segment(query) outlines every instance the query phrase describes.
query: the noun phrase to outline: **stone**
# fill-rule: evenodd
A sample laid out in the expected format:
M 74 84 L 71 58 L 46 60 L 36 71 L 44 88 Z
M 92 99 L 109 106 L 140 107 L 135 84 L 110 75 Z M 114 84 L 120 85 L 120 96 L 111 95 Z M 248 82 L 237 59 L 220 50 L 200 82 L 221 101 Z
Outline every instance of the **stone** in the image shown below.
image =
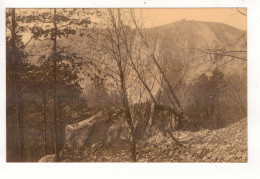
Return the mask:
M 202 155 L 204 151 L 201 149 L 196 152 L 200 155 Z
M 38 161 L 39 163 L 50 162 L 55 162 L 56 160 L 56 155 L 54 154 L 52 155 L 47 155 L 43 157 Z
M 225 158 L 226 161 L 230 161 L 234 156 L 232 155 L 230 155 Z
M 173 151 L 169 151 L 169 156 L 171 156 L 175 153 Z

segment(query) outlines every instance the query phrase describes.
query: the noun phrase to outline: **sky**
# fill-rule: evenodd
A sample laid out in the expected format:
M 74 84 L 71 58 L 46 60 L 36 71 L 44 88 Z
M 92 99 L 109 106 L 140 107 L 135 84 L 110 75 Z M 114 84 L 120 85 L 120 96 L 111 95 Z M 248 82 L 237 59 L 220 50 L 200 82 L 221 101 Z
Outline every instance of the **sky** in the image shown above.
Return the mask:
M 247 17 L 242 15 L 238 12 L 236 8 L 167 8 L 161 9 L 157 8 L 147 9 L 149 8 L 145 9 L 135 9 L 136 11 L 140 13 L 141 12 L 143 17 L 146 19 L 145 22 L 145 26 L 148 27 L 160 26 L 161 25 L 167 24 L 184 19 L 189 20 L 205 21 L 214 22 L 219 22 L 227 24 L 238 28 L 242 30 L 246 30 L 247 28 Z M 245 8 L 240 10 L 244 13 Z

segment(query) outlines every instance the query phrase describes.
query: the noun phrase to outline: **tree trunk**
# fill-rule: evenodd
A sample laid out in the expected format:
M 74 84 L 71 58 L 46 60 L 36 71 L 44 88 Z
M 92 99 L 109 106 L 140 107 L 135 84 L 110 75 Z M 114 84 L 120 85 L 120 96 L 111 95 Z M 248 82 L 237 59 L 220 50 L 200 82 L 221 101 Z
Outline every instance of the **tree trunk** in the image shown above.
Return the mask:
M 122 87 L 123 89 L 122 96 L 123 96 L 122 98 L 125 110 L 125 113 L 128 125 L 130 127 L 131 139 L 130 138 L 131 146 L 132 162 L 136 162 L 136 134 L 135 129 L 132 118 L 130 111 L 129 103 L 128 102 L 127 93 L 125 87 L 126 86 Z
M 130 141 L 131 143 L 131 152 L 132 162 L 136 162 L 136 135 L 135 128 L 133 122 L 132 116 L 130 110 L 128 99 L 126 87 L 125 83 L 125 79 L 121 64 L 119 61 L 118 65 L 120 73 L 121 91 L 121 95 L 123 104 L 125 109 L 125 113 L 128 125 L 130 129 L 131 137 Z
M 59 126 L 59 131 L 58 129 L 59 133 L 60 146 L 62 149 L 64 142 L 64 137 L 65 139 L 64 132 L 64 123 L 62 119 L 62 104 L 61 97 L 58 97 L 58 110 Z
M 47 126 L 46 111 L 46 93 L 44 89 L 43 92 L 43 115 L 44 129 L 43 133 L 44 141 L 43 140 L 44 144 L 44 155 L 47 155 L 47 128 L 46 124 Z
M 18 135 L 19 133 L 18 139 L 19 137 L 19 154 L 20 162 L 24 162 L 25 161 L 25 157 L 24 150 L 25 152 L 24 141 L 24 132 L 23 115 L 23 101 L 22 92 L 18 90 L 17 95 L 17 106 L 18 112 L 17 119 Z
M 55 153 L 57 162 L 59 162 L 60 158 L 59 154 L 60 150 L 59 141 L 58 129 L 57 114 L 57 94 L 56 90 L 57 76 L 57 40 L 57 31 L 56 14 L 56 8 L 54 8 L 54 17 L 53 21 L 54 27 L 54 36 L 52 37 L 53 45 L 53 84 L 53 115 L 54 129 L 55 147 Z
M 148 128 L 150 128 L 152 126 L 154 117 L 155 109 L 155 103 L 152 103 L 151 106 L 150 115 L 148 124 Z
M 217 94 L 216 100 L 217 106 L 216 104 L 217 112 L 217 126 L 218 130 L 220 127 L 221 129 L 222 123 L 220 115 L 219 102 L 219 94 Z
M 23 116 L 23 103 L 21 87 L 19 84 L 20 84 L 20 78 L 19 74 L 20 70 L 19 69 L 19 65 L 18 60 L 19 60 L 17 56 L 18 50 L 16 46 L 16 42 L 15 42 L 17 37 L 16 34 L 16 19 L 15 8 L 13 8 L 12 11 L 12 23 L 11 36 L 12 56 L 12 60 L 14 64 L 14 73 L 15 78 L 14 83 L 15 93 L 17 109 L 17 120 L 18 140 L 18 151 L 17 151 L 20 163 L 21 162 L 23 162 L 25 158 L 24 151 L 24 135 Z

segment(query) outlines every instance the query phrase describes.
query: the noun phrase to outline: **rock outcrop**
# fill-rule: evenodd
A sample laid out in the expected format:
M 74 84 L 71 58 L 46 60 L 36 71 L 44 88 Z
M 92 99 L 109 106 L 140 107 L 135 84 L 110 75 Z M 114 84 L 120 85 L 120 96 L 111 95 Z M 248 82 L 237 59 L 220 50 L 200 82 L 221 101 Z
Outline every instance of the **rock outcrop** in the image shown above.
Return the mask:
M 99 142 L 104 143 L 120 143 L 128 140 L 129 136 L 128 127 L 124 117 L 122 109 L 117 109 L 113 108 L 112 110 L 111 108 L 104 111 L 102 111 L 95 115 L 78 123 L 73 124 L 65 126 L 65 148 L 80 148 L 86 146 L 90 146 L 94 144 Z

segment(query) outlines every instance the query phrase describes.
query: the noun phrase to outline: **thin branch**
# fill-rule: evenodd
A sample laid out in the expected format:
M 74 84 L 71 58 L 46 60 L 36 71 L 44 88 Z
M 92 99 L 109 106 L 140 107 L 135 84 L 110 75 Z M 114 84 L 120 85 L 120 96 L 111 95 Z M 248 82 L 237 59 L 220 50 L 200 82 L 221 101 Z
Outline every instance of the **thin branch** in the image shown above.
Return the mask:
M 243 12 L 237 7 L 237 11 L 241 14 L 247 17 L 247 16 L 248 15 Z

